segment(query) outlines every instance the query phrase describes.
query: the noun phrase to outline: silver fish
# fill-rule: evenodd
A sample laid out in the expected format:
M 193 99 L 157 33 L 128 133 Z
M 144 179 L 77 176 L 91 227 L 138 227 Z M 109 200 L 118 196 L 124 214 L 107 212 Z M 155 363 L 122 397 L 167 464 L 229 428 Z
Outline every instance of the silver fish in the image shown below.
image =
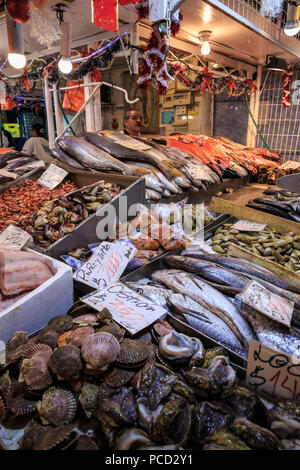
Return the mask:
M 150 199 L 155 200 L 160 200 L 162 196 L 161 195 L 161 194 L 151 189 L 147 188 L 146 189 L 145 193 L 147 201 L 148 200 Z
M 183 293 L 187 295 L 200 304 L 220 317 L 224 321 L 225 321 L 240 341 L 247 347 L 251 339 L 256 339 L 256 338 L 251 328 L 241 315 L 237 309 L 225 296 L 205 282 L 183 271 L 173 269 L 175 270 L 163 270 L 157 271 L 152 274 L 152 279 L 162 283 L 176 292 Z
M 182 192 L 181 188 L 179 188 L 177 184 L 172 181 L 168 180 L 163 173 L 156 168 L 151 165 L 143 163 L 139 163 L 139 165 L 143 168 L 151 170 L 155 175 L 163 186 L 168 190 L 171 192 L 176 194 Z
M 120 172 L 126 175 L 130 174 L 129 168 L 123 163 L 117 160 L 107 153 L 99 149 L 82 138 L 70 136 L 69 137 L 59 138 L 57 142 L 58 147 L 69 154 L 86 167 L 104 171 L 113 171 Z
M 295 345 L 297 345 L 299 341 L 299 336 L 295 334 L 286 327 L 266 317 L 265 315 L 261 314 L 247 305 L 243 304 L 239 309 L 244 317 L 251 325 L 256 334 L 258 339 L 261 344 L 292 355 L 295 351 Z

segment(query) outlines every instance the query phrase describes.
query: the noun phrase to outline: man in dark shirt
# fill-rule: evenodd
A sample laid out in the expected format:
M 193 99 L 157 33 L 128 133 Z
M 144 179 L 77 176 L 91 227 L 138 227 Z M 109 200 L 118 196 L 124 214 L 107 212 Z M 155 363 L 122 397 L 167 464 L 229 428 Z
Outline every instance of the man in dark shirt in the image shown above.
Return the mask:
M 127 135 L 134 136 L 139 136 L 141 131 L 142 131 L 143 121 L 143 117 L 141 112 L 136 110 L 131 110 L 127 111 L 124 116 L 124 129 L 123 133 Z

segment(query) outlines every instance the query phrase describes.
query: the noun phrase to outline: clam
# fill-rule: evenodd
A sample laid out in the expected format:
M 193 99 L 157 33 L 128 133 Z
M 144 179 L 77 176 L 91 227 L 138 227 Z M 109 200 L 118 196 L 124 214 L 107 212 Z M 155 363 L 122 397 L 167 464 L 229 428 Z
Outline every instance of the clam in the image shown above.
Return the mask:
M 170 333 L 165 335 L 160 339 L 159 344 L 159 351 L 161 355 L 169 361 L 192 357 L 200 348 L 203 356 L 204 352 L 204 348 L 200 340 L 196 338 L 192 338 L 187 336 L 183 334 L 173 331 Z
M 269 430 L 251 422 L 249 420 L 242 418 L 238 418 L 232 423 L 231 428 L 235 434 L 246 442 L 250 446 L 255 449 L 274 450 L 280 449 L 282 446 L 279 440 L 275 434 Z
M 281 439 L 281 444 L 285 451 L 286 450 L 300 450 L 300 440 L 298 439 L 291 440 L 289 439 L 283 439 L 282 441 Z
M 59 348 L 53 352 L 50 358 L 49 367 L 52 372 L 56 374 L 59 380 L 69 380 L 77 378 L 79 376 L 79 372 L 82 368 L 81 354 L 79 349 L 75 346 L 67 346 L 67 345 Z
M 60 335 L 60 333 L 59 333 L 53 329 L 46 327 L 45 329 L 41 330 L 41 331 L 38 335 L 38 342 L 44 344 L 48 345 L 53 349 L 57 347 L 57 341 Z
M 203 442 L 203 439 L 207 436 L 211 434 L 216 430 L 220 429 L 227 426 L 232 420 L 231 411 L 229 407 L 220 402 L 212 402 L 204 401 L 196 404 L 193 414 L 193 429 L 192 438 L 194 442 L 199 444 Z
M 56 331 L 61 334 L 69 330 L 73 327 L 73 320 L 71 316 L 67 315 L 60 315 L 53 318 L 48 322 L 48 326 Z
M 120 327 L 114 322 L 112 322 L 100 328 L 99 332 L 104 332 L 109 333 L 116 337 L 117 340 L 121 343 L 123 340 L 125 334 L 125 330 Z
M 46 391 L 44 393 L 42 399 L 37 405 L 39 415 L 43 424 L 47 424 L 51 423 L 55 426 L 60 426 L 70 424 L 73 420 L 75 416 L 77 409 L 77 403 L 76 399 L 73 394 L 69 391 L 58 387 L 51 387 Z
M 74 303 L 72 307 L 68 310 L 67 315 L 72 317 L 74 318 L 77 316 L 84 314 L 90 313 L 91 309 L 92 308 L 85 304 L 84 304 L 80 301 L 78 301 Z
M 77 328 L 77 329 L 71 331 L 70 333 L 66 338 L 66 344 L 78 347 L 81 347 L 83 343 L 90 335 L 94 333 L 94 329 L 90 326 L 86 326 L 86 327 Z
M 73 323 L 76 325 L 81 326 L 95 326 L 99 325 L 99 321 L 96 315 L 92 314 L 84 314 L 78 316 L 73 319 Z
M 167 397 L 172 391 L 173 386 L 176 380 L 176 376 L 169 369 L 162 365 L 156 363 L 154 361 L 146 363 L 142 370 L 141 375 L 138 386 L 138 389 L 140 397 L 146 397 L 149 402 L 149 406 L 150 410 L 155 410 L 163 399 Z
M 66 223 L 62 225 L 61 225 L 59 229 L 59 237 L 63 236 L 74 231 L 76 229 L 76 225 L 73 223 Z
M 83 357 L 87 364 L 87 368 L 93 369 L 101 371 L 106 370 L 111 363 L 115 361 L 120 351 L 120 346 L 118 341 L 112 334 L 103 332 L 99 332 L 93 334 L 89 336 L 82 346 L 81 352 Z
M 226 352 L 223 348 L 218 346 L 218 347 L 211 348 L 206 351 L 205 356 L 204 362 L 202 366 L 204 368 L 208 368 L 212 360 L 217 356 L 226 356 Z
M 152 441 L 162 444 L 172 444 L 185 445 L 189 439 L 190 435 L 192 420 L 192 412 L 191 407 L 185 399 L 176 395 L 171 395 L 168 401 L 150 427 L 150 437 Z
M 155 410 L 151 410 L 150 411 L 148 398 L 144 397 L 139 397 L 137 400 L 138 414 L 139 412 L 138 422 L 139 426 L 148 431 L 149 431 L 151 425 L 153 420 L 157 418 L 161 412 L 163 408 L 163 405 L 158 405 L 156 409 Z
M 33 450 L 49 450 L 57 448 L 58 445 L 63 445 L 66 440 L 70 437 L 74 430 L 75 426 L 74 424 L 68 424 L 70 425 L 61 426 L 57 428 L 52 428 L 43 433 L 42 436 L 35 441 L 33 446 Z
M 162 337 L 168 335 L 166 334 L 170 334 L 170 332 L 174 330 L 172 326 L 169 323 L 165 321 L 160 321 L 162 322 L 156 322 L 153 326 L 153 328 L 152 333 L 155 339 L 159 342 Z
M 48 369 L 49 360 L 52 353 L 52 349 L 51 351 L 42 351 L 38 352 L 28 359 L 23 359 L 21 367 L 21 374 L 26 384 L 30 389 L 35 390 L 42 390 L 46 388 L 52 384 L 53 380 L 51 375 Z
M 120 346 L 120 351 L 118 356 L 116 360 L 117 365 L 123 368 L 136 368 L 142 366 L 146 362 L 149 355 L 150 349 L 148 345 L 141 341 L 137 340 L 133 340 L 125 338 L 122 342 Z
M 114 446 L 115 450 L 135 450 L 143 445 L 151 445 L 152 443 L 150 440 L 148 435 L 143 431 L 137 428 L 131 428 L 122 430 L 117 436 Z
M 89 383 L 85 383 L 79 396 L 79 401 L 85 414 L 87 418 L 91 418 L 94 413 L 96 413 L 97 407 L 97 399 L 99 390 L 99 386 Z
M 246 444 L 246 443 L 236 436 L 224 430 L 217 430 L 210 436 L 206 437 L 205 442 L 205 443 L 212 444 L 219 446 L 223 446 L 225 448 L 229 448 L 233 450 L 251 450 Z M 208 450 L 208 446 L 205 446 L 207 451 Z
M 299 437 L 300 433 L 300 407 L 299 403 L 286 400 L 281 400 L 274 404 L 264 399 L 261 399 L 264 405 L 267 410 L 267 419 L 270 425 L 271 431 L 276 434 L 279 438 L 284 439 L 289 438 Z
M 134 372 L 130 371 L 131 370 L 121 369 L 116 367 L 109 372 L 106 376 L 104 380 L 107 385 L 113 388 L 118 388 L 129 383 L 132 379 L 134 375 Z
M 236 373 L 234 369 L 230 366 L 230 362 L 227 356 L 215 356 L 210 363 L 208 369 L 214 376 L 220 386 L 225 386 L 232 387 L 236 380 Z

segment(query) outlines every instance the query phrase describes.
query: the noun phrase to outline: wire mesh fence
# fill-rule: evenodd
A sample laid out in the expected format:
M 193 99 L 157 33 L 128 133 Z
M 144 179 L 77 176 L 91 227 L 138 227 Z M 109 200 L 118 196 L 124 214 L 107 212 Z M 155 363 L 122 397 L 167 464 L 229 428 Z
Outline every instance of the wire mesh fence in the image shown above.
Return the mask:
M 268 76 L 264 75 L 262 82 L 264 85 L 260 98 L 258 121 L 258 125 L 263 136 L 270 148 L 278 152 L 282 157 L 283 161 L 291 160 L 296 161 L 300 161 L 300 104 L 297 104 L 297 95 L 299 95 L 297 88 L 291 89 L 291 106 L 288 108 L 282 106 L 283 84 L 280 72 L 270 72 Z M 296 80 L 299 80 L 298 91 L 300 87 L 300 66 L 294 68 L 292 87 Z M 257 134 L 256 142 L 256 146 L 261 147 L 263 142 Z

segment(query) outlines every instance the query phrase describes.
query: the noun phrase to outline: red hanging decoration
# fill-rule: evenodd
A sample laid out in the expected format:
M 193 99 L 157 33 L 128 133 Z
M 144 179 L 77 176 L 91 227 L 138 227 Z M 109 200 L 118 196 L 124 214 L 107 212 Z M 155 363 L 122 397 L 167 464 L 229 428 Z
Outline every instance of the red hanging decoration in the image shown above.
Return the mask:
M 118 29 L 118 5 L 117 0 L 92 0 L 92 22 L 96 25 L 101 28 L 115 33 Z
M 18 23 L 25 23 L 29 20 L 30 16 L 30 5 L 29 0 L 6 0 L 6 8 L 9 14 L 14 21 Z
M 235 81 L 232 78 L 228 77 L 230 78 L 226 78 L 227 84 L 228 82 L 229 90 L 229 96 L 233 96 L 234 98 L 236 91 L 236 85 Z
M 173 20 L 171 23 L 171 33 L 174 38 L 178 33 L 179 33 L 181 25 L 181 23 L 183 19 L 183 14 L 181 9 L 179 12 L 179 21 L 177 21 Z
M 22 85 L 23 83 L 27 92 L 30 92 L 30 86 L 27 78 L 25 75 L 19 79 L 19 80 Z
M 292 65 L 288 65 L 286 71 L 282 72 L 281 78 L 283 82 L 284 86 L 283 89 L 282 106 L 288 108 L 291 106 L 290 97 L 290 89 L 293 73 L 293 69 Z
M 122 5 L 127 5 L 133 3 L 141 2 L 143 0 L 119 0 L 119 3 Z
M 257 91 L 257 88 L 253 81 L 249 79 L 247 79 L 243 82 L 249 85 L 251 89 L 251 91 Z
M 212 92 L 211 84 L 209 79 L 213 77 L 213 74 L 208 72 L 208 67 L 205 67 L 203 71 L 203 78 L 200 89 L 200 94 L 202 95 L 204 91 L 205 87 L 206 89 L 206 86 L 211 94 Z
M 137 83 L 138 87 L 141 89 L 147 90 L 150 86 L 152 75 L 155 71 L 158 93 L 161 95 L 166 95 L 168 87 L 166 65 L 166 58 L 167 48 L 166 37 L 159 32 L 159 24 L 154 24 L 152 28 L 152 34 L 144 53 L 144 57 L 142 63 L 142 67 L 140 71 L 140 76 Z

